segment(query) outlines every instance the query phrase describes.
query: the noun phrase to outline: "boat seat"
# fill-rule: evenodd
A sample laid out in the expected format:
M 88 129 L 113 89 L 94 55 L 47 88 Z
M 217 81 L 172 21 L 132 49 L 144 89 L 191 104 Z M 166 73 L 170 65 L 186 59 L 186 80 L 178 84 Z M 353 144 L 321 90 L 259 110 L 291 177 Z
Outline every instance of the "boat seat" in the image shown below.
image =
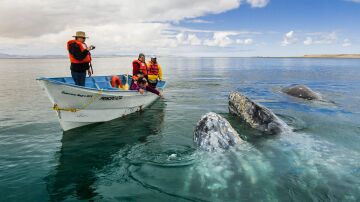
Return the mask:
M 85 87 L 93 88 L 97 89 L 97 88 L 92 78 L 91 77 L 87 77 L 85 80 Z
M 96 82 L 96 84 L 99 90 L 100 89 L 112 89 L 112 87 L 109 82 Z
M 93 79 L 97 88 L 100 89 L 112 89 L 112 87 L 108 79 L 106 78 L 108 77 L 93 77 Z
M 75 84 L 75 83 L 72 77 L 66 77 L 64 78 L 63 78 L 65 83 L 70 84 Z

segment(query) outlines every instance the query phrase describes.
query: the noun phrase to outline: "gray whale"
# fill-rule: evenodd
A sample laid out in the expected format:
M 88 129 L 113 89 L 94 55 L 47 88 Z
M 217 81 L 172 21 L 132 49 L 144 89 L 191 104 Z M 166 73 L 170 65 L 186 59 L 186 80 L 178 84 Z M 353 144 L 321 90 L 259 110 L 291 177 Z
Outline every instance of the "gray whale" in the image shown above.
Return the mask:
M 267 134 L 278 134 L 284 131 L 288 126 L 269 109 L 251 100 L 245 96 L 238 92 L 231 92 L 229 95 L 229 112 L 238 116 L 241 118 L 252 127 Z
M 282 92 L 288 95 L 299 98 L 310 100 L 320 100 L 322 99 L 320 95 L 317 93 L 313 91 L 308 87 L 304 85 L 303 85 L 295 84 L 297 85 L 292 85 L 284 88 L 283 87 Z
M 200 120 L 197 124 L 194 131 L 193 141 L 198 148 L 202 150 L 207 151 L 225 150 L 230 148 L 230 147 L 243 142 L 239 135 L 226 119 L 219 115 L 212 112 L 210 112 L 202 116 Z

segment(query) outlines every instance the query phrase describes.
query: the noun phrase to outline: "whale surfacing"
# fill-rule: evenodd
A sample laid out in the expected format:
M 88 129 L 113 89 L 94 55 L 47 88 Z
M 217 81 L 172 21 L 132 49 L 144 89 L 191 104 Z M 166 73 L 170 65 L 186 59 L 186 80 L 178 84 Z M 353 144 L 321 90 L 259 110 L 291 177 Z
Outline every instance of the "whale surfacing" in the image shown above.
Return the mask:
M 248 123 L 251 127 L 263 132 L 267 134 L 277 134 L 283 132 L 285 128 L 286 124 L 280 119 L 269 109 L 261 105 L 256 103 L 245 96 L 238 92 L 231 92 L 229 96 L 229 112 L 238 116 Z
M 321 100 L 321 96 L 317 93 L 313 91 L 308 87 L 304 85 L 303 85 L 295 84 L 297 85 L 293 85 L 283 88 L 282 91 L 284 93 L 291 96 L 308 100 Z
M 211 112 L 204 115 L 197 124 L 195 128 L 193 139 L 194 142 L 197 147 L 202 150 L 207 151 L 225 150 L 230 148 L 230 147 L 243 142 L 239 135 L 226 119 L 215 113 Z

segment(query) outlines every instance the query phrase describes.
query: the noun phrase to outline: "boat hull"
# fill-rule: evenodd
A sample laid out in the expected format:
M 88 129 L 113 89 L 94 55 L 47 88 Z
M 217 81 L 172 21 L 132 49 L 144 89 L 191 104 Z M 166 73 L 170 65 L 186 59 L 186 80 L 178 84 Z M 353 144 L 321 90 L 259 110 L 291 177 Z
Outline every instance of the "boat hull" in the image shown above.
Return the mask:
M 136 91 L 115 90 L 111 90 L 89 89 L 89 88 L 72 85 L 64 84 L 45 79 L 39 79 L 38 81 L 47 94 L 54 107 L 62 129 L 66 131 L 79 127 L 95 123 L 104 122 L 109 121 L 146 108 L 160 97 L 155 94 L 148 92 L 141 94 Z

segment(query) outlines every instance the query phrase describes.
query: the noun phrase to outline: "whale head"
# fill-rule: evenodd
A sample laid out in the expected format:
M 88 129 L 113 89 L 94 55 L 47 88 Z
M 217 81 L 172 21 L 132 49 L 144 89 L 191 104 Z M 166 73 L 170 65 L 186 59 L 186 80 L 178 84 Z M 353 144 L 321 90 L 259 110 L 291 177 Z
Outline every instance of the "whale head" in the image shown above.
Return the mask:
M 277 134 L 282 132 L 287 125 L 280 119 L 270 110 L 264 106 L 261 105 L 253 101 L 244 95 L 238 92 L 231 92 L 229 96 L 229 112 L 238 116 L 246 122 L 252 127 L 266 134 Z
M 243 142 L 239 135 L 226 119 L 216 113 L 210 112 L 201 117 L 200 121 L 196 125 L 194 133 L 193 140 L 196 146 L 200 149 L 206 151 L 210 151 L 225 150 L 230 148 L 230 147 Z

